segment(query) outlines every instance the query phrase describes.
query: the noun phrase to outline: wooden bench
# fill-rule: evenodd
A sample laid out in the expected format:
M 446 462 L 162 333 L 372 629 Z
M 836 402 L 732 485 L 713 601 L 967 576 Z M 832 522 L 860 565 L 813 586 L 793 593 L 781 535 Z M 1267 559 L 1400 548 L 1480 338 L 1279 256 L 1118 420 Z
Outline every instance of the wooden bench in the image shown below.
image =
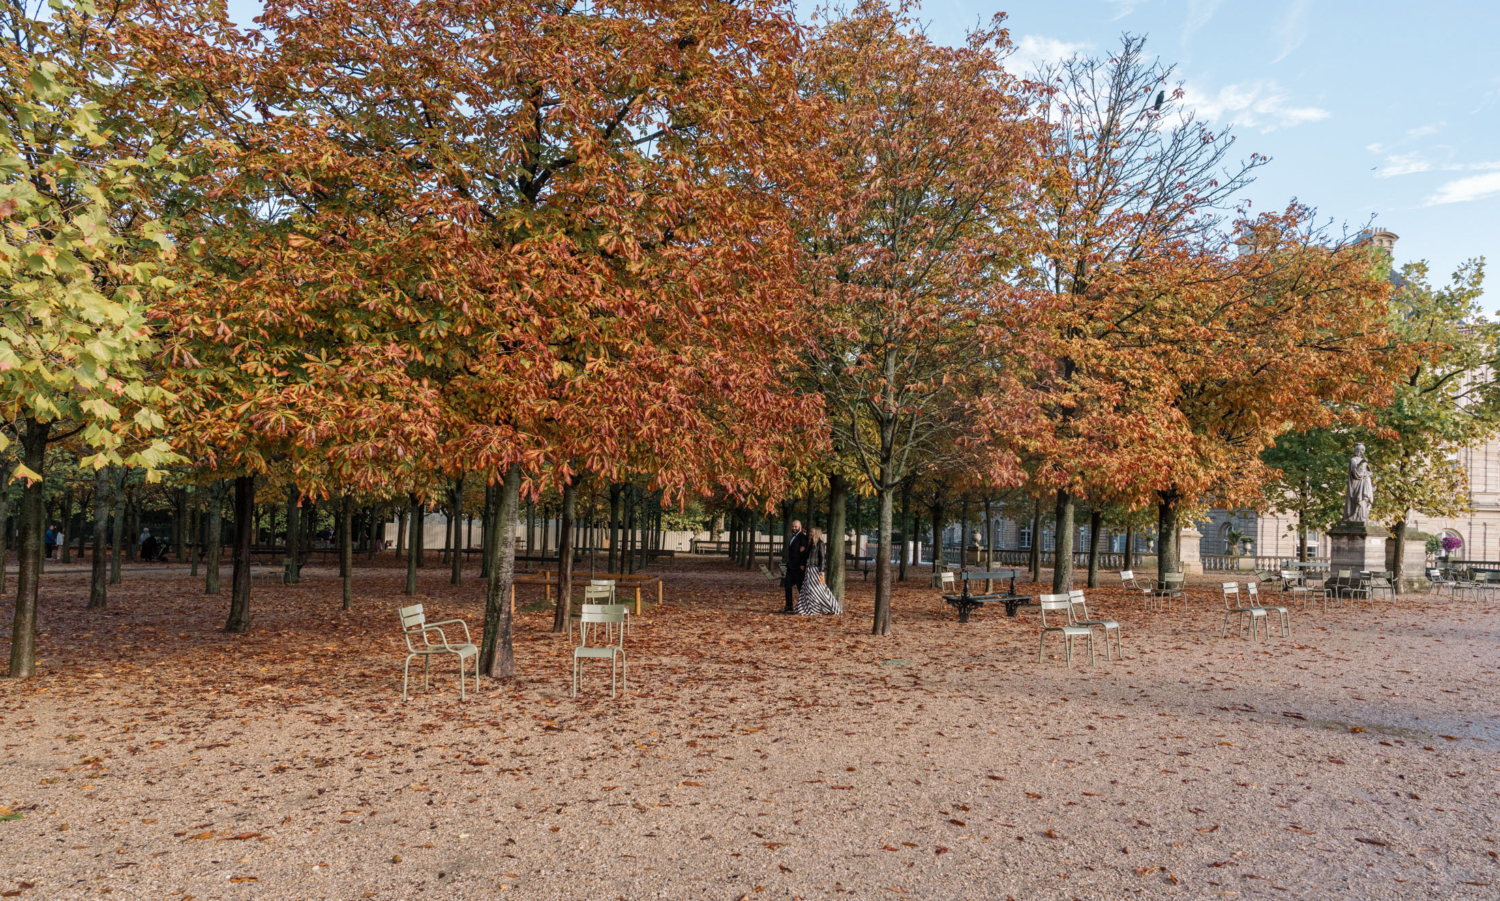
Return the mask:
M 1004 603 L 1006 610 L 1006 616 L 1016 617 L 1019 605 L 1030 602 L 1033 597 L 1018 595 L 1015 582 L 1020 571 L 1012 569 L 989 572 L 964 572 L 959 574 L 961 585 L 961 593 L 957 595 L 943 595 L 943 599 L 957 608 L 960 622 L 965 624 L 969 621 L 971 612 L 988 603 Z M 1009 593 L 976 593 L 970 590 L 971 582 L 983 581 L 987 582 L 1004 581 L 1008 579 L 1010 583 Z
M 573 577 L 574 586 L 587 585 L 590 579 L 614 580 L 616 584 L 616 594 L 633 588 L 635 596 L 635 614 L 640 615 L 642 608 L 642 589 L 651 587 L 654 583 L 658 590 L 657 604 L 662 604 L 664 597 L 663 581 L 660 576 L 645 574 L 589 573 L 575 569 Z M 547 570 L 539 573 L 527 574 L 517 574 L 513 579 L 511 598 L 512 609 L 514 606 L 516 585 L 544 585 L 545 599 L 550 602 L 552 589 L 558 586 L 559 582 L 556 571 Z

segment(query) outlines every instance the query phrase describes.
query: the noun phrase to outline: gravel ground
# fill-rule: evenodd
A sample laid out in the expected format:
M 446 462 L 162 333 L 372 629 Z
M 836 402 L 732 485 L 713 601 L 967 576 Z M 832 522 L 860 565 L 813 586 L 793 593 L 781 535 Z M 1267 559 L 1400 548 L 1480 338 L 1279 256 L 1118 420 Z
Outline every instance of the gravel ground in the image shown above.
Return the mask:
M 611 701 L 602 662 L 590 660 L 584 696 L 569 699 L 569 645 L 540 610 L 519 616 L 516 684 L 490 683 L 461 703 L 451 663 L 409 703 L 400 702 L 399 570 L 359 568 L 356 609 L 342 613 L 333 572 L 312 567 L 300 586 L 256 581 L 252 633 L 234 637 L 216 631 L 228 607 L 171 566 L 128 575 L 105 613 L 85 612 L 86 574 L 49 572 L 44 584 L 41 679 L 0 685 L 0 804 L 21 816 L 0 822 L 0 897 L 223 899 L 493 898 L 580 899 L 1070 899 L 1259 897 L 1337 899 L 1500 898 L 1500 722 L 1494 711 L 1500 607 L 1489 601 L 1411 598 L 1370 610 L 1293 611 L 1291 638 L 1219 639 L 1223 608 L 1210 578 L 1192 587 L 1187 612 L 1147 613 L 1117 590 L 1093 591 L 1095 611 L 1122 621 L 1124 661 L 1065 667 L 1056 644 L 1038 665 L 1036 614 L 985 610 L 965 625 L 916 581 L 898 588 L 892 637 L 869 636 L 872 585 L 855 580 L 842 618 L 779 617 L 780 589 L 726 563 L 679 560 L 667 571 L 667 605 L 647 611 L 630 640 L 630 691 Z M 443 568 L 431 563 L 418 590 L 432 617 L 463 616 L 477 629 L 482 607 L 478 578 L 450 589 Z

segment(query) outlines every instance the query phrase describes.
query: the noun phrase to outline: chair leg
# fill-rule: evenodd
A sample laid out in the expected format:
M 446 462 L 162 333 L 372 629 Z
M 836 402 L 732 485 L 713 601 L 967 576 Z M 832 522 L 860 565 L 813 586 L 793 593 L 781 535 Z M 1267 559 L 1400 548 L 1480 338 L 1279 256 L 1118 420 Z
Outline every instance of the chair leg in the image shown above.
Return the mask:
M 1090 630 L 1088 637 L 1088 646 L 1090 654 L 1090 665 L 1092 669 L 1096 666 L 1095 649 L 1092 630 Z
M 1043 658 L 1043 650 L 1046 632 L 1044 630 L 1039 637 L 1039 645 L 1037 661 L 1040 664 Z
M 461 701 L 466 701 L 466 686 L 467 686 L 464 669 L 464 659 L 462 655 L 458 655 L 460 666 L 460 675 Z
M 409 667 L 413 655 L 408 655 L 405 662 L 403 670 L 403 694 L 402 698 L 403 702 L 407 700 L 408 689 Z
M 424 665 L 424 690 L 428 690 L 429 688 L 430 662 L 431 654 L 423 655 Z

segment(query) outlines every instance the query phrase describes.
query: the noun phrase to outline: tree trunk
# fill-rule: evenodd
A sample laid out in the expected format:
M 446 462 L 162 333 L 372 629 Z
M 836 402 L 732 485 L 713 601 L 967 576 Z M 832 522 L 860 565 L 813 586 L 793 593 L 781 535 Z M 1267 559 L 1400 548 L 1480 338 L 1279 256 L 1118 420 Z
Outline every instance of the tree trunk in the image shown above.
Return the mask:
M 1087 588 L 1098 588 L 1098 564 L 1100 532 L 1102 527 L 1102 513 L 1096 508 L 1091 510 L 1089 532 L 1088 578 L 1087 583 Z
M 486 541 L 486 553 L 490 559 L 486 596 L 485 618 L 479 665 L 480 671 L 493 678 L 509 679 L 516 675 L 513 647 L 513 616 L 509 597 L 513 586 L 515 563 L 515 530 L 517 518 L 521 472 L 518 463 L 506 468 L 499 490 L 491 494 L 493 506 L 497 507 L 493 516 L 496 527 L 493 541 Z
M 914 551 L 914 539 L 910 506 L 910 497 L 911 493 L 909 481 L 902 484 L 902 528 L 901 532 L 902 544 L 900 551 L 899 572 L 899 581 L 905 582 L 908 577 L 908 559 Z
M 946 564 L 944 547 L 942 541 L 942 533 L 944 516 L 942 504 L 933 504 L 929 506 L 932 516 L 931 526 L 932 540 L 932 571 L 936 573 L 941 572 Z
M 607 571 L 611 573 L 619 572 L 619 549 L 621 534 L 620 511 L 622 486 L 617 483 L 612 483 L 609 490 L 610 516 L 609 523 L 609 546 L 607 566 Z
M 352 608 L 352 557 L 353 551 L 352 528 L 352 498 L 346 493 L 342 500 L 340 515 L 339 536 L 340 573 L 342 580 L 342 609 L 347 610 Z
M 1034 507 L 1032 521 L 1030 547 L 1030 573 L 1032 582 L 1040 582 L 1041 560 L 1041 499 L 1037 497 L 1034 501 Z
M 8 458 L 0 457 L 0 597 L 3 595 L 8 583 L 6 564 L 8 552 L 8 541 L 10 525 L 8 491 L 11 478 L 12 467 Z
M 462 582 L 464 556 L 462 524 L 463 506 L 463 475 L 458 475 L 454 479 L 450 518 L 453 533 L 452 548 L 453 557 L 450 578 L 450 584 L 458 587 Z
M 255 494 L 255 476 L 239 476 L 235 480 L 234 504 L 235 530 L 234 545 L 232 551 L 232 596 L 230 612 L 225 627 L 225 632 L 240 633 L 248 631 L 250 622 L 251 563 L 254 528 Z
M 1178 549 L 1179 533 L 1178 520 L 1178 503 L 1180 498 L 1176 492 L 1158 492 L 1158 571 L 1160 575 L 1180 572 Z
M 220 592 L 220 560 L 222 548 L 222 512 L 224 488 L 223 480 L 216 480 L 210 485 L 206 543 L 205 594 L 217 596 Z
M 73 489 L 69 484 L 64 491 L 62 501 L 62 511 L 59 523 L 61 534 L 58 538 L 60 553 L 59 564 L 67 564 L 71 562 L 69 546 L 69 538 L 72 533 L 73 505 Z
M 406 550 L 407 526 L 409 515 L 409 509 L 399 509 L 396 516 L 397 528 L 395 555 L 397 560 L 401 560 Z
M 109 467 L 102 467 L 96 470 L 94 480 L 94 502 L 93 553 L 91 561 L 91 581 L 88 609 L 104 609 L 107 605 L 108 570 L 106 549 L 108 541 L 109 508 L 111 480 Z
M 408 596 L 415 594 L 417 582 L 417 569 L 419 565 L 420 549 L 420 537 L 422 529 L 423 509 L 416 494 L 412 493 L 409 498 L 410 509 L 407 566 L 405 592 Z
M 18 581 L 14 612 L 9 674 L 10 678 L 29 678 L 34 676 L 36 667 L 35 648 L 37 609 L 42 558 L 45 511 L 45 479 L 39 478 L 24 485 L 21 502 L 20 532 L 18 546 Z M 51 425 L 27 417 L 21 437 L 23 463 L 39 477 L 45 475 L 45 456 Z
M 888 473 L 882 468 L 881 481 L 877 491 L 877 544 L 878 550 L 876 568 L 875 605 L 872 633 L 878 635 L 886 635 L 890 633 L 892 595 L 891 568 L 893 513 L 895 487 L 889 483 Z
M 1391 579 L 1394 586 L 1393 593 L 1397 594 L 1402 593 L 1402 583 L 1404 570 L 1405 544 L 1407 533 L 1407 515 L 1410 511 L 1403 511 L 1402 518 L 1391 528 L 1391 536 L 1395 543 L 1393 565 L 1391 575 Z
M 127 500 L 125 493 L 125 483 L 129 472 L 122 466 L 115 471 L 112 496 L 113 516 L 111 527 L 111 561 L 110 584 L 121 584 L 121 567 L 124 539 L 125 515 Z
M 286 504 L 286 543 L 284 561 L 284 583 L 293 584 L 300 582 L 300 568 L 298 564 L 300 537 L 300 521 L 301 509 L 299 504 L 300 492 L 294 485 L 289 488 Z
M 1303 563 L 1307 562 L 1308 558 L 1307 530 L 1305 522 L 1305 512 L 1299 509 L 1298 516 L 1298 560 Z
M 414 507 L 412 518 L 414 524 L 412 536 L 409 541 L 412 553 L 415 558 L 415 564 L 417 568 L 425 568 L 425 520 L 426 510 L 425 501 L 417 501 Z
M 535 533 L 536 529 L 536 509 L 534 501 L 528 501 L 526 509 L 525 544 L 526 556 L 536 556 L 536 551 Z
M 484 506 L 481 516 L 481 565 L 480 578 L 488 580 L 490 555 L 488 549 L 495 539 L 496 524 L 491 519 L 498 507 L 498 502 L 495 498 L 496 486 L 488 482 L 485 487 Z
M 1068 491 L 1058 490 L 1056 494 L 1055 517 L 1053 594 L 1065 594 L 1072 589 L 1072 580 L 1074 536 L 1074 516 L 1076 508 L 1076 498 Z
M 634 487 L 632 486 L 627 502 L 625 526 L 625 540 L 627 545 L 624 549 L 625 555 L 622 561 L 622 571 L 632 574 L 636 572 L 635 563 L 636 522 L 638 501 Z
M 188 495 L 187 489 L 179 488 L 174 492 L 175 510 L 172 539 L 174 551 L 179 564 L 187 562 L 189 551 L 191 546 Z
M 960 557 L 959 564 L 961 572 L 968 569 L 968 546 L 969 542 L 968 529 L 970 506 L 970 497 L 966 492 L 961 499 L 960 540 Z
M 1127 525 L 1125 536 L 1124 561 L 1124 569 L 1129 570 L 1133 570 L 1135 562 L 1134 553 L 1135 536 L 1133 525 Z
M 568 480 L 563 490 L 561 509 L 561 526 L 559 536 L 559 590 L 554 614 L 553 633 L 560 633 L 568 631 L 572 596 L 574 564 L 574 528 L 576 513 L 577 481 L 576 476 Z
M 198 576 L 200 557 L 198 553 L 199 543 L 199 534 L 202 524 L 202 518 L 196 503 L 190 503 L 188 509 L 188 528 L 187 549 L 190 566 L 190 577 L 194 578 Z
M 840 475 L 834 473 L 830 478 L 829 506 L 829 536 L 828 541 L 829 557 L 826 570 L 827 586 L 835 597 L 842 603 L 845 596 L 846 564 L 847 547 L 846 542 L 846 521 L 849 483 Z

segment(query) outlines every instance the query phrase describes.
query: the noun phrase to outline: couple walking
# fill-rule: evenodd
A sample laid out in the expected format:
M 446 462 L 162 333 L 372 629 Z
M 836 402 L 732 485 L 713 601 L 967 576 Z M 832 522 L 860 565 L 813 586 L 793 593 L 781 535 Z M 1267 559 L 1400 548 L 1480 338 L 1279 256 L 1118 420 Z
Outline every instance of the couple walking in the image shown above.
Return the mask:
M 820 530 L 814 527 L 810 534 L 803 531 L 800 521 L 792 521 L 792 535 L 784 548 L 783 562 L 785 569 L 784 582 L 786 607 L 782 612 L 787 614 L 814 615 L 824 614 L 835 615 L 842 613 L 841 605 L 825 583 L 828 555 L 828 547 Z M 794 587 L 797 591 L 795 606 L 793 599 Z

